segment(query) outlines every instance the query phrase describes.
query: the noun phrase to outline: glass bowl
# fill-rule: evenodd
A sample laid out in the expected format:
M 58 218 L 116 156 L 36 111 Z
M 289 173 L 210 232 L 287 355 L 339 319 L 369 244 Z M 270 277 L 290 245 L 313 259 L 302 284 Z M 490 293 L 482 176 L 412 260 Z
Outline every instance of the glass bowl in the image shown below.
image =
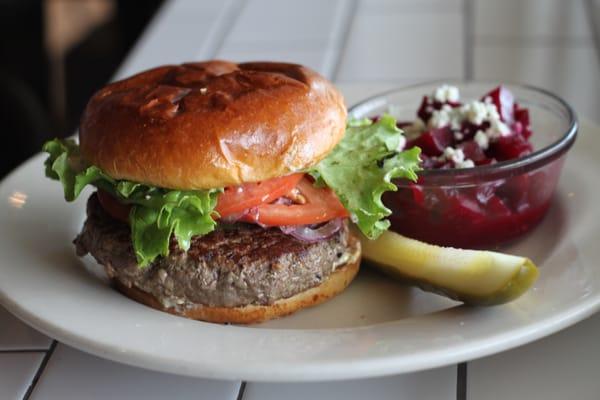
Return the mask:
M 534 147 L 534 152 L 523 157 L 494 164 L 461 169 L 433 169 L 420 171 L 417 184 L 404 180 L 395 181 L 399 191 L 388 193 L 384 196 L 384 202 L 392 211 L 390 219 L 392 230 L 409 237 L 444 246 L 483 248 L 492 248 L 518 237 L 529 231 L 542 220 L 548 209 L 558 182 L 567 152 L 574 142 L 577 134 L 578 126 L 575 113 L 565 101 L 555 95 L 544 90 L 524 85 L 512 84 L 502 84 L 511 91 L 519 105 L 529 109 L 533 134 L 530 140 Z M 399 121 L 413 121 L 416 117 L 416 113 L 424 95 L 429 95 L 444 82 L 459 88 L 462 102 L 476 99 L 498 86 L 497 82 L 479 82 L 444 81 L 417 85 L 388 91 L 365 100 L 350 108 L 349 115 L 355 118 L 374 117 L 388 112 Z

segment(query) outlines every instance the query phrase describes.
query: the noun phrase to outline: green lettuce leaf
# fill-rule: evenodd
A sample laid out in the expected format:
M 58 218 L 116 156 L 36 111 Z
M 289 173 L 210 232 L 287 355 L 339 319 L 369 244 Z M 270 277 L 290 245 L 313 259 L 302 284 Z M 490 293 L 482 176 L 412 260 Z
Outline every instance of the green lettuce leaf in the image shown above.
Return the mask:
M 169 244 L 171 236 L 174 235 L 180 248 L 187 251 L 190 246 L 192 236 L 206 234 L 214 230 L 216 223 L 213 216 L 219 190 L 189 191 L 169 190 L 171 191 L 161 190 L 137 184 L 139 186 L 124 201 L 134 205 L 129 217 L 132 230 L 132 238 L 134 250 L 139 264 L 144 266 L 150 263 L 158 256 L 165 256 L 169 254 Z M 123 199 L 124 192 L 119 192 Z
M 132 241 L 138 264 L 143 267 L 151 263 L 156 257 L 168 255 L 171 236 L 175 236 L 180 248 L 187 250 L 190 246 L 192 236 L 205 234 L 215 229 L 216 222 L 213 217 L 218 195 L 222 190 L 218 189 L 190 191 L 164 189 L 124 180 L 116 180 L 103 173 L 98 167 L 85 165 L 80 156 L 78 144 L 71 140 L 61 140 L 55 139 L 46 143 L 43 148 L 49 155 L 45 163 L 47 177 L 61 181 L 66 201 L 74 201 L 88 184 L 110 193 L 125 203 L 133 205 L 129 216 L 132 233 Z
M 188 250 L 193 236 L 206 234 L 215 229 L 215 208 L 221 189 L 190 191 L 164 189 L 124 180 L 115 180 L 95 166 L 86 164 L 81 158 L 78 145 L 73 140 L 51 140 L 42 147 L 49 155 L 45 163 L 47 177 L 61 181 L 66 201 L 74 201 L 86 186 L 91 185 L 110 193 L 121 201 L 132 206 L 129 217 L 134 251 L 139 265 L 146 266 L 158 257 L 168 255 L 173 235 L 181 249 Z M 385 115 L 375 123 L 367 119 L 349 122 L 344 138 L 325 159 L 307 172 L 314 177 L 316 186 L 327 186 L 334 190 L 358 227 L 369 238 L 374 239 L 390 226 L 385 218 L 392 212 L 382 204 L 381 196 L 384 192 L 398 190 L 391 180 L 397 178 L 417 179 L 420 149 L 416 148 L 403 152 L 396 151 L 403 140 L 402 131 L 398 129 L 392 117 Z
M 375 123 L 368 119 L 349 122 L 344 138 L 325 159 L 308 171 L 315 179 L 315 184 L 319 186 L 328 186 L 335 192 L 363 234 L 371 239 L 375 239 L 391 225 L 385 218 L 392 213 L 382 202 L 381 197 L 384 192 L 397 190 L 397 186 L 391 182 L 395 178 L 404 178 L 416 181 L 419 168 L 420 149 L 416 148 L 401 152 L 396 151 L 403 140 L 401 130 L 397 128 L 395 119 L 388 115 L 384 115 Z

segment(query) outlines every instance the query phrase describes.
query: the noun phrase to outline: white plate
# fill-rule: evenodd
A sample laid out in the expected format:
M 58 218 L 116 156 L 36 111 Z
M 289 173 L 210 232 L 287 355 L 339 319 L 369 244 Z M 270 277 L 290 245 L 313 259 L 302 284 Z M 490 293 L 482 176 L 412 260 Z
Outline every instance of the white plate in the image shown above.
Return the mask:
M 10 311 L 35 328 L 67 344 L 102 357 L 145 368 L 185 375 L 212 378 L 277 381 L 326 380 L 365 377 L 406 372 L 452 364 L 502 351 L 534 340 L 562 329 L 590 315 L 600 307 L 600 207 L 600 128 L 584 123 L 578 141 L 569 155 L 554 204 L 545 220 L 533 233 L 506 250 L 534 258 L 541 270 L 541 276 L 534 289 L 512 304 L 493 308 L 471 309 L 437 296 L 402 286 L 374 272 L 363 270 L 347 291 L 328 303 L 283 319 L 252 327 L 225 326 L 188 320 L 150 309 L 126 298 L 110 288 L 91 259 L 80 260 L 75 256 L 72 241 L 83 221 L 85 197 L 74 204 L 65 204 L 57 183 L 43 177 L 42 156 L 38 155 L 7 177 L 0 186 L 0 302 Z

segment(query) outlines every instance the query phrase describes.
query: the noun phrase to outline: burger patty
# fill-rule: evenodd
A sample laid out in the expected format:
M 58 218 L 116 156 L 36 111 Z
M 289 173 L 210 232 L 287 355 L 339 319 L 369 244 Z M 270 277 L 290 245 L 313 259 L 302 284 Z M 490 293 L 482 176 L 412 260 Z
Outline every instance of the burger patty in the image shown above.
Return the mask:
M 263 228 L 252 224 L 238 223 L 221 227 L 209 234 L 192 238 L 191 247 L 187 252 L 180 249 L 173 238 L 169 256 L 160 257 L 147 267 L 141 268 L 137 264 L 132 245 L 129 225 L 111 218 L 101 206 L 95 193 L 87 202 L 87 218 L 82 231 L 74 241 L 79 257 L 89 253 L 104 266 L 109 277 L 128 287 L 134 286 L 152 295 L 166 307 L 180 308 L 199 304 L 218 307 L 233 307 L 253 304 L 266 305 L 283 298 L 287 298 L 320 284 L 339 266 L 358 257 L 356 246 L 350 242 L 347 224 L 330 238 L 314 243 L 304 242 L 285 234 L 276 228 Z

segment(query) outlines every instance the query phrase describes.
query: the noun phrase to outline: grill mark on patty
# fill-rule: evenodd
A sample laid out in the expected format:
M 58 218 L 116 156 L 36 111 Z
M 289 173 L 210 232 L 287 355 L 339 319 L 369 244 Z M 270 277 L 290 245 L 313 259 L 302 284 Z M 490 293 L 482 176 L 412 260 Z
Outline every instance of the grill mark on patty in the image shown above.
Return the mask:
M 277 229 L 265 229 L 255 225 L 247 224 L 239 224 L 218 230 L 206 236 L 193 238 L 191 246 L 187 256 L 197 261 L 206 258 L 217 256 L 222 256 L 236 263 L 243 263 L 249 261 L 256 261 L 259 257 L 268 260 L 272 260 L 288 253 L 301 253 L 310 248 L 311 245 L 291 238 Z M 177 251 L 176 243 L 173 243 L 173 250 Z

